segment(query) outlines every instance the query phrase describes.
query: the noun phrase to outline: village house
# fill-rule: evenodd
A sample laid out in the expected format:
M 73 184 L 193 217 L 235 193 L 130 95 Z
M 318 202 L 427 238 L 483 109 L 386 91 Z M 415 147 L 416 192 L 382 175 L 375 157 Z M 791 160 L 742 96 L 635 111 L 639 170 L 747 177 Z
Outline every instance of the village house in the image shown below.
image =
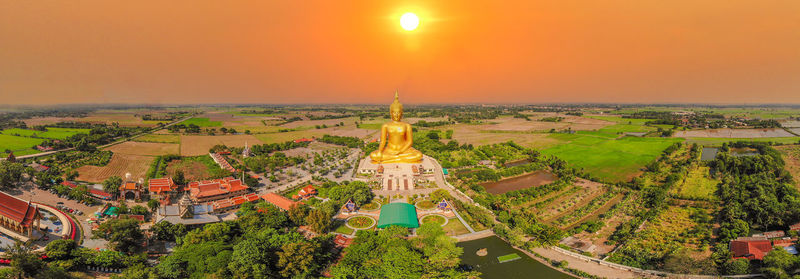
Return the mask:
M 764 256 L 772 250 L 772 243 L 767 239 L 763 237 L 740 237 L 734 240 L 731 240 L 730 245 L 730 250 L 734 259 L 762 260 Z
M 317 194 L 317 191 L 313 185 L 307 185 L 298 192 L 298 194 L 292 196 L 293 199 L 297 200 L 304 199 L 302 200 L 307 199 Z

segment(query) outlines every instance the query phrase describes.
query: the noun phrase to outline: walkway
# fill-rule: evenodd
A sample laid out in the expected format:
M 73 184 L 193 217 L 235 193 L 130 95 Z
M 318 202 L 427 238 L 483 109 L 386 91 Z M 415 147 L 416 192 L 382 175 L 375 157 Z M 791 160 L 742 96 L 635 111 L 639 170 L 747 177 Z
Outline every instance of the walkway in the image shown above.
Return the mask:
M 474 240 L 489 237 L 495 234 L 493 232 L 491 229 L 488 229 L 476 232 L 472 231 L 470 227 L 471 233 L 454 236 L 455 239 L 459 242 Z

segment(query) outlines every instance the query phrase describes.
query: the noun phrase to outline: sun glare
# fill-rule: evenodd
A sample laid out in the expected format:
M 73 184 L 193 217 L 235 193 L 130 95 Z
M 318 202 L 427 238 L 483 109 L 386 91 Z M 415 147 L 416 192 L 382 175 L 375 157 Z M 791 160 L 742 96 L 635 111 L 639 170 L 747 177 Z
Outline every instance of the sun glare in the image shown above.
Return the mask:
M 417 15 L 409 12 L 402 15 L 400 19 L 400 23 L 402 28 L 408 31 L 410 31 L 414 30 L 418 27 L 419 23 L 419 19 Z

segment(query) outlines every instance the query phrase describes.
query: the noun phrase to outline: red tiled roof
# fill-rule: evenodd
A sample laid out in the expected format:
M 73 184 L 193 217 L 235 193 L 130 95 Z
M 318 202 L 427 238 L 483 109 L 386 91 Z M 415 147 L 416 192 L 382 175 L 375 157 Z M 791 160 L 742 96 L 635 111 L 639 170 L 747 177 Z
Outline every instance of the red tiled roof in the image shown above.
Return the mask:
M 312 185 L 308 185 L 299 191 L 298 194 L 301 195 L 305 196 L 306 195 L 316 194 L 317 192 L 314 186 Z
M 777 239 L 773 240 L 773 246 L 779 246 L 783 247 L 790 246 L 794 245 L 794 244 L 797 239 L 787 238 L 785 239 Z
M 800 223 L 795 223 L 797 224 L 794 224 L 790 226 L 790 230 L 800 230 Z
M 111 194 L 104 191 L 99 190 L 95 189 L 89 189 L 88 192 L 93 195 L 101 197 L 110 198 L 111 198 Z
M 259 199 L 258 195 L 254 193 L 250 193 L 245 195 L 233 197 L 229 199 L 219 200 L 212 203 L 214 210 L 219 210 L 217 209 L 241 205 L 245 202 L 251 202 L 255 201 Z
M 38 208 L 30 203 L 17 198 L 0 191 L 0 215 L 4 216 L 21 224 L 24 226 L 29 226 L 38 211 Z
M 293 141 L 296 143 L 305 142 L 312 142 L 313 140 L 314 139 L 302 138 L 301 139 L 297 139 Z
M 162 178 L 150 179 L 149 182 L 149 191 L 153 193 L 161 193 L 175 190 L 176 186 L 171 177 L 169 178 Z
M 209 197 L 226 194 L 231 192 L 235 192 L 247 190 L 249 188 L 239 180 L 231 177 L 221 179 L 217 179 L 209 181 L 191 182 L 188 186 L 190 193 L 193 198 L 200 198 Z
M 137 190 L 137 183 L 133 182 L 129 182 L 124 184 L 120 187 L 120 190 Z
M 63 181 L 61 184 L 68 187 L 73 188 L 77 187 L 77 185 L 69 181 Z
M 772 246 L 770 241 L 764 238 L 748 238 L 737 238 L 736 240 L 732 240 L 730 244 L 730 249 L 733 254 L 733 258 L 736 259 L 742 258 L 751 259 L 762 260 L 767 253 L 772 250 Z
M 262 198 L 268 202 L 284 210 L 288 211 L 296 202 L 293 201 L 286 198 L 275 193 L 269 193 L 264 195 L 260 198 Z

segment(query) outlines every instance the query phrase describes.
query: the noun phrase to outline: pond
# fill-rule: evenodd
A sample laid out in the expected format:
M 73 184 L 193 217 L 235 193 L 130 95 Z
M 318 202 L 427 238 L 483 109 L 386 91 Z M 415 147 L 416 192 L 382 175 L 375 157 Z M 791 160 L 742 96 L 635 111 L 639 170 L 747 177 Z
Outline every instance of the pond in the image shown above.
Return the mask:
M 539 170 L 534 172 L 494 182 L 489 182 L 480 184 L 486 189 L 486 191 L 492 194 L 502 194 L 511 191 L 544 185 L 556 181 L 557 177 L 548 171 L 544 170 Z
M 500 279 L 521 278 L 574 278 L 539 262 L 522 252 L 515 249 L 503 240 L 496 236 L 492 236 L 486 238 L 458 243 L 457 246 L 463 247 L 463 253 L 461 257 L 462 263 L 471 267 L 475 270 L 482 273 L 480 277 L 489 279 L 496 278 Z M 521 257 L 520 259 L 502 263 L 499 262 L 498 257 L 510 254 L 515 253 Z M 475 253 L 481 248 L 487 248 L 488 255 L 484 256 L 479 256 Z
M 710 161 L 714 160 L 716 156 L 719 151 L 719 148 L 713 147 L 704 147 L 702 150 L 701 157 L 701 161 Z

